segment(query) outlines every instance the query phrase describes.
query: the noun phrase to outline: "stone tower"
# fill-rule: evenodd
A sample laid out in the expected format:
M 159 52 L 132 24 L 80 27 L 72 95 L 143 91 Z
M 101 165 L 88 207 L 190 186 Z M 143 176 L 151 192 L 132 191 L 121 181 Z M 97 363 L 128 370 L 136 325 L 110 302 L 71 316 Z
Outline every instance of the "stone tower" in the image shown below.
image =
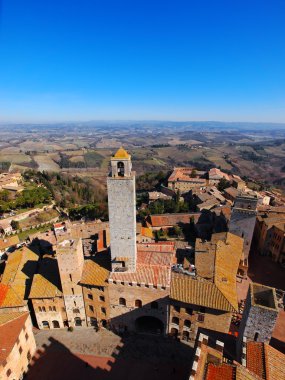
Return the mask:
M 269 343 L 276 321 L 279 312 L 275 289 L 267 286 L 255 283 L 250 283 L 242 319 L 239 330 L 238 347 L 239 353 L 241 350 L 242 342 L 246 337 L 246 341 L 253 341 Z
M 241 237 L 244 239 L 243 254 L 242 265 L 240 266 L 241 274 L 247 275 L 248 264 L 248 260 L 252 239 L 256 220 L 257 210 L 257 197 L 245 194 L 242 194 L 236 197 L 232 211 L 231 216 L 229 228 L 229 232 Z
M 86 326 L 86 317 L 83 296 L 82 286 L 79 284 L 81 279 L 84 262 L 82 243 L 81 239 L 77 239 L 73 240 L 65 240 L 57 245 L 56 252 L 60 277 L 68 322 L 68 326 Z
M 110 234 L 110 240 L 112 267 L 112 271 L 123 271 L 134 272 L 136 269 L 136 205 L 135 182 L 135 173 L 132 171 L 131 156 L 121 147 L 111 159 L 111 171 L 107 179 L 108 199 Z

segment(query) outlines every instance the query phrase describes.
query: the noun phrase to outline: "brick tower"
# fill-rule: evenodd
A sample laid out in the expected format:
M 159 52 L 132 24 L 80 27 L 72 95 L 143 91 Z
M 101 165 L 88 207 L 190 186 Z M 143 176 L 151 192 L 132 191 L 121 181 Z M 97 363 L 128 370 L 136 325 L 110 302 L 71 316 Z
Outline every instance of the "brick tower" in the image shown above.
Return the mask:
M 111 171 L 107 179 L 108 200 L 110 231 L 110 240 L 112 267 L 112 271 L 122 271 L 135 272 L 136 268 L 136 205 L 135 182 L 135 174 L 132 170 L 131 156 L 121 147 L 111 159 Z

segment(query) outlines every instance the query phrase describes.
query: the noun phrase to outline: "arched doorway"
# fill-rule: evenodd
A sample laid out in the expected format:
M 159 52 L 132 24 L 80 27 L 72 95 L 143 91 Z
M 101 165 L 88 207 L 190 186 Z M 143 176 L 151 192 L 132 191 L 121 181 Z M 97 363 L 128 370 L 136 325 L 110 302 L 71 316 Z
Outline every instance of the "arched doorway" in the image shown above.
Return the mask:
M 163 322 L 159 319 L 155 317 L 151 316 L 144 316 L 137 318 L 135 322 L 136 331 L 139 333 L 161 334 L 162 334 L 164 330 L 164 326 Z
M 53 320 L 52 322 L 53 326 L 53 328 L 60 328 L 59 322 L 57 320 Z

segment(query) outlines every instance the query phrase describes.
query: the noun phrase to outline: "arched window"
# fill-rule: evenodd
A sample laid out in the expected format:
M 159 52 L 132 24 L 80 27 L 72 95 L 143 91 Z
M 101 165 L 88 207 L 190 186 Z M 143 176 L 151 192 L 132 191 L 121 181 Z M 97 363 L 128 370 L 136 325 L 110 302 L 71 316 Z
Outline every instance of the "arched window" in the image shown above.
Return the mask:
M 179 318 L 175 317 L 172 318 L 172 323 L 177 324 L 178 326 L 179 322 Z
M 52 322 L 53 326 L 53 328 L 60 328 L 59 322 L 57 320 L 53 320 Z
M 257 331 L 254 336 L 254 341 L 257 341 L 259 336 L 259 334 Z
M 42 324 L 44 329 L 49 329 L 50 327 L 49 322 L 47 321 L 43 321 Z
M 119 305 L 126 306 L 126 299 L 124 298 L 119 298 Z
M 74 318 L 75 326 L 82 326 L 82 322 L 80 317 L 76 317 Z
M 125 172 L 124 163 L 122 162 L 118 162 L 117 165 L 118 175 L 123 177 Z
M 173 337 L 177 337 L 178 335 L 178 329 L 174 328 L 171 328 L 170 336 L 171 335 Z
M 154 302 L 151 302 L 151 308 L 154 309 L 158 309 L 158 303 L 156 301 L 152 301 Z
M 142 301 L 140 300 L 135 300 L 135 307 L 140 308 L 142 307 Z
M 44 312 L 46 312 L 46 309 L 43 305 L 42 310 Z
M 185 320 L 184 322 L 184 326 L 190 328 L 191 326 L 191 321 L 189 320 Z

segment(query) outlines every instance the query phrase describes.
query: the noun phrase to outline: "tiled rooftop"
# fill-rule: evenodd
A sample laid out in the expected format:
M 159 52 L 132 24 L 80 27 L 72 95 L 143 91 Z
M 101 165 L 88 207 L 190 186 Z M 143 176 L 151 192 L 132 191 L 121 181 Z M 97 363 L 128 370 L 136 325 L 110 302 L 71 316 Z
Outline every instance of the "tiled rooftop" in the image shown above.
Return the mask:
M 3 238 L 5 239 L 0 239 L 0 250 L 3 250 L 12 246 L 16 245 L 20 243 L 18 235 L 14 235 L 14 236 Z
M 106 286 L 106 283 L 109 275 L 109 271 L 102 266 L 90 259 L 86 260 L 85 260 L 82 274 L 81 283 L 81 284 L 85 285 L 102 286 Z
M 223 363 L 224 364 L 218 364 L 218 365 L 211 363 L 209 363 L 207 367 L 206 373 L 205 380 L 234 380 L 235 378 L 235 367 L 231 365 Z
M 3 365 L 6 359 L 12 350 L 25 323 L 29 315 L 26 311 L 21 313 L 10 313 L 0 314 L 0 340 L 1 344 L 0 355 L 0 365 Z
M 137 263 L 136 272 L 132 273 L 126 272 L 110 272 L 110 280 L 130 283 L 135 282 L 141 284 L 151 284 L 155 286 L 162 285 L 160 286 L 169 287 L 170 285 L 170 276 L 171 266 L 173 255 L 171 252 L 149 252 L 137 251 Z

